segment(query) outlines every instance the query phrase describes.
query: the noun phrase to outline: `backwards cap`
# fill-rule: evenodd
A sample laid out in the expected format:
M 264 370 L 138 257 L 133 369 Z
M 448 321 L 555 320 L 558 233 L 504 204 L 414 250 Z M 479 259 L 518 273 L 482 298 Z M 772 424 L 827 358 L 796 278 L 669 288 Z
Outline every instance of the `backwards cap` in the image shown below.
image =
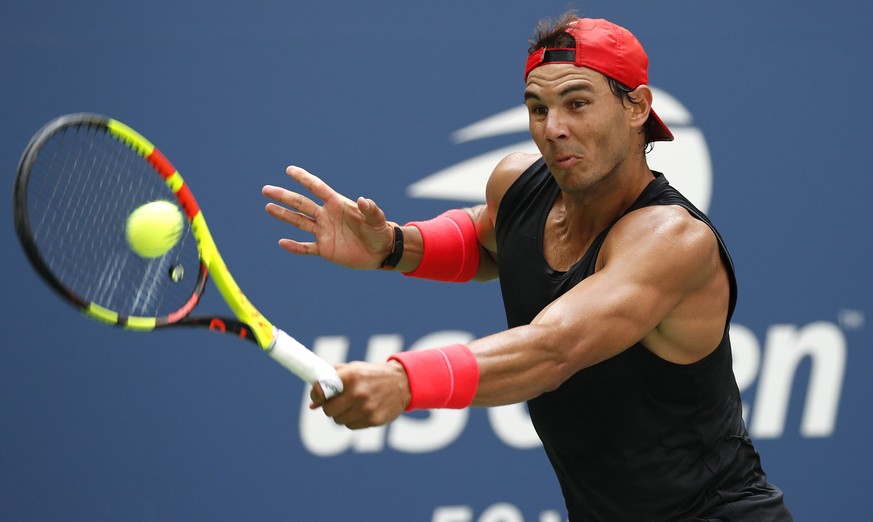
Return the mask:
M 594 70 L 621 83 L 631 89 L 648 84 L 648 58 L 641 44 L 630 31 L 603 19 L 592 19 L 585 18 L 572 21 L 564 31 L 575 39 L 575 48 L 541 48 L 528 55 L 524 77 L 526 82 L 529 73 L 535 68 L 548 63 L 565 63 Z M 673 141 L 673 134 L 652 109 L 649 118 L 654 120 L 649 136 L 650 141 Z

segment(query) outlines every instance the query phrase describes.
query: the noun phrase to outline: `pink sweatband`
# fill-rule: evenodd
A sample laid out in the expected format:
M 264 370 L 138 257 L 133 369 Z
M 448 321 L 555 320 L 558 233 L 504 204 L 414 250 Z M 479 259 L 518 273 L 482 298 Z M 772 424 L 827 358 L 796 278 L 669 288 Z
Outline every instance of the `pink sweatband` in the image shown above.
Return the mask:
M 461 409 L 471 405 L 478 386 L 479 372 L 478 362 L 468 347 L 460 343 L 435 349 L 398 353 L 391 356 L 387 360 L 396 360 L 402 364 L 407 374 L 411 393 L 411 400 L 406 410 L 442 408 Z
M 441 281 L 456 282 L 470 281 L 478 271 L 479 263 L 479 244 L 474 222 L 464 210 L 454 209 L 446 212 L 428 221 L 407 223 L 420 229 L 423 240 L 423 252 L 420 264 L 414 271 L 404 274 L 407 276 Z

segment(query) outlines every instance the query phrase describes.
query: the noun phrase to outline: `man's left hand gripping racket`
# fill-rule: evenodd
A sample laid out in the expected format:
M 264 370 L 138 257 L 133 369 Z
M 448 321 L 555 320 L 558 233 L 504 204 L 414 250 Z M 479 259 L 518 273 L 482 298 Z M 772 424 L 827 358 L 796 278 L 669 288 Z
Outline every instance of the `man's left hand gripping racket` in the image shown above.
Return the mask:
M 17 234 L 34 269 L 59 295 L 92 318 L 132 330 L 145 331 L 174 326 L 203 326 L 254 342 L 285 367 L 309 384 L 319 383 L 328 398 L 342 392 L 343 386 L 333 367 L 263 317 L 247 299 L 233 279 L 219 253 L 198 204 L 179 173 L 158 149 L 134 130 L 115 120 L 93 114 L 72 114 L 52 120 L 31 139 L 19 164 L 14 190 L 14 218 Z M 178 240 L 165 252 L 143 256 L 134 252 L 127 238 L 128 219 L 133 211 L 153 201 L 168 201 L 182 209 L 182 230 Z M 190 315 L 200 300 L 209 275 L 236 318 Z

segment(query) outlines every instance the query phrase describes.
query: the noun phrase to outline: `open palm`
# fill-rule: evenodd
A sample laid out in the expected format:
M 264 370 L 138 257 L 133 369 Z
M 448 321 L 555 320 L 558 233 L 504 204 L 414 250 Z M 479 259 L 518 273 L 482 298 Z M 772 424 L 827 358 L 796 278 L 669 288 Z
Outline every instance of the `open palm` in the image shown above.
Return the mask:
M 285 238 L 278 241 L 281 247 L 292 253 L 306 255 L 317 255 L 334 263 L 351 268 L 362 269 L 378 268 L 391 249 L 393 241 L 392 227 L 388 224 L 382 211 L 372 200 L 363 198 L 353 201 L 335 191 L 320 179 L 301 168 L 292 166 L 285 169 L 288 175 L 321 201 L 321 205 L 304 195 L 275 186 L 264 186 L 262 194 L 276 202 L 267 204 L 266 210 L 272 216 L 314 236 L 314 241 L 304 242 Z

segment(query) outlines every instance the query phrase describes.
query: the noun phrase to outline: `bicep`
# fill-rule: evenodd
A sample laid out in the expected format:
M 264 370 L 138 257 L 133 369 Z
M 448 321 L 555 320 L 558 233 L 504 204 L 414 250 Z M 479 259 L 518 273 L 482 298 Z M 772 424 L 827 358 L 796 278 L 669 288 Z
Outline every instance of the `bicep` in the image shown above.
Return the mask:
M 478 406 L 493 406 L 524 401 L 555 389 L 581 369 L 592 366 L 619 353 L 636 342 L 651 325 L 652 315 L 644 313 L 649 303 L 642 303 L 642 292 L 632 278 L 619 277 L 617 270 L 605 269 L 584 280 L 545 308 L 530 324 L 518 327 L 474 341 L 470 345 L 480 365 L 479 389 L 474 404 Z
M 527 400 L 558 387 L 578 371 L 613 357 L 640 341 L 660 324 L 688 295 L 701 290 L 718 270 L 718 248 L 712 233 L 670 211 L 666 215 L 655 212 L 640 214 L 615 226 L 604 244 L 596 272 L 544 308 L 529 325 L 521 326 L 474 341 L 470 345 L 480 364 L 480 380 L 475 405 L 490 406 Z
M 552 333 L 554 343 L 562 348 L 558 351 L 566 355 L 562 381 L 581 369 L 595 365 L 620 353 L 639 341 L 656 326 L 667 308 L 666 301 L 661 298 L 657 287 L 623 273 L 616 267 L 607 267 L 586 279 L 542 310 L 530 324 L 545 328 Z
M 719 262 L 717 242 L 708 227 L 682 211 L 662 208 L 616 226 L 604 245 L 597 271 L 548 306 L 534 319 L 533 324 L 547 326 L 557 332 L 558 340 L 572 359 L 567 368 L 569 374 L 612 357 L 641 341 L 654 330 L 689 296 L 697 292 L 715 276 Z

